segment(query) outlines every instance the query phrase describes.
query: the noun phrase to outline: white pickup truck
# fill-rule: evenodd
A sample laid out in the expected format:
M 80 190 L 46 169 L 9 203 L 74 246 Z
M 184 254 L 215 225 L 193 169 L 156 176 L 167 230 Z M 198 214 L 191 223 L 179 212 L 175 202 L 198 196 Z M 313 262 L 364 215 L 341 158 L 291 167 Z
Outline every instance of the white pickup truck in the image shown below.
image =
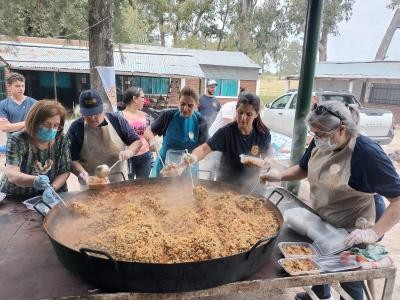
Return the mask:
M 327 91 L 317 94 L 319 101 L 337 100 L 350 105 L 354 105 L 358 107 L 360 112 L 360 122 L 359 127 L 362 134 L 366 135 L 375 141 L 382 145 L 389 144 L 392 140 L 394 136 L 394 121 L 392 112 L 384 109 L 371 109 L 362 107 L 360 103 L 353 95 L 339 92 L 325 92 Z M 265 105 L 263 121 L 270 129 L 279 133 L 292 137 L 293 133 L 295 115 L 295 111 L 297 100 L 297 91 L 290 91 L 271 103 Z

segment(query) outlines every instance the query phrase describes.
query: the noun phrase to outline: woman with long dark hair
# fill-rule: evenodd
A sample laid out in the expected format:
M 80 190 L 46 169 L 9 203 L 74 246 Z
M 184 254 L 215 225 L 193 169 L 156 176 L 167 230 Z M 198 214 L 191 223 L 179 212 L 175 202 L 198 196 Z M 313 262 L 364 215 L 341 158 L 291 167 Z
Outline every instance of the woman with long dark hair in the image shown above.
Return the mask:
M 129 179 L 148 178 L 153 164 L 153 160 L 151 152 L 149 150 L 149 144 L 145 137 L 145 133 L 148 122 L 146 114 L 142 110 L 144 103 L 144 91 L 140 88 L 132 87 L 127 89 L 123 95 L 122 105 L 118 107 L 122 115 L 140 138 L 142 146 L 138 153 L 128 160 L 128 175 Z
M 242 185 L 258 177 L 259 173 L 259 167 L 252 165 L 246 165 L 241 163 L 240 155 L 243 154 L 258 158 L 262 158 L 267 155 L 270 146 L 271 138 L 269 130 L 263 123 L 260 116 L 261 105 L 259 97 L 253 93 L 247 92 L 243 92 L 239 96 L 236 108 L 236 117 L 234 121 L 221 128 L 205 143 L 196 148 L 186 159 L 188 163 L 192 164 L 203 159 L 206 155 L 212 151 L 221 151 L 222 153 L 219 170 L 217 176 L 217 181 L 223 181 Z

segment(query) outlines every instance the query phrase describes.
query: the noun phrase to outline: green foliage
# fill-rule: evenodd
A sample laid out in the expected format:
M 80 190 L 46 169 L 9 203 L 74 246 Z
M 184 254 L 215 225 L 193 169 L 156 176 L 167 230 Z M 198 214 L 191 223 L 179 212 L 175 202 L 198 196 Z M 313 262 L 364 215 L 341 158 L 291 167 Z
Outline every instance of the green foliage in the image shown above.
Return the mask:
M 391 9 L 395 9 L 395 8 L 400 6 L 400 0 L 391 0 L 389 5 L 387 7 Z
M 242 51 L 263 67 L 271 61 L 279 66 L 283 73 L 294 73 L 298 68 L 299 58 L 295 55 L 299 50 L 299 45 L 287 40 L 299 38 L 303 35 L 308 0 L 300 0 L 126 0 L 113 0 L 113 41 L 117 43 L 158 44 L 179 47 L 232 51 Z M 88 31 L 88 0 L 0 0 L 0 33 L 13 36 L 18 35 L 45 37 L 64 37 L 70 39 L 87 39 Z M 321 44 L 326 45 L 328 35 L 338 35 L 338 23 L 349 20 L 355 0 L 325 0 Z M 400 0 L 390 0 L 390 8 L 398 4 Z
M 8 2 L 1 6 L 0 17 L 0 33 L 14 36 L 18 35 L 42 37 L 55 37 L 77 32 L 67 37 L 71 39 L 87 38 L 87 32 L 78 32 L 87 26 L 87 1 L 83 0 L 72 0 L 68 1 L 56 0 L 52 1 L 48 0 L 37 1 L 17 0 L 13 1 L 1 0 Z

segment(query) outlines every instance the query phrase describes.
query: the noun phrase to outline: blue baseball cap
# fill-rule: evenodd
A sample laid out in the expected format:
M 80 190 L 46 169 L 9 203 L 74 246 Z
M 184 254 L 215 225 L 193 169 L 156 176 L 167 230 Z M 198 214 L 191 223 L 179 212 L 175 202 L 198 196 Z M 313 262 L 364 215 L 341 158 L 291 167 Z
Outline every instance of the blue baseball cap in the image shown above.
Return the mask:
M 96 90 L 92 89 L 88 90 L 86 90 L 81 92 L 79 99 L 80 113 L 84 116 L 88 116 L 97 115 L 103 112 L 103 103 L 102 99 L 100 95 Z

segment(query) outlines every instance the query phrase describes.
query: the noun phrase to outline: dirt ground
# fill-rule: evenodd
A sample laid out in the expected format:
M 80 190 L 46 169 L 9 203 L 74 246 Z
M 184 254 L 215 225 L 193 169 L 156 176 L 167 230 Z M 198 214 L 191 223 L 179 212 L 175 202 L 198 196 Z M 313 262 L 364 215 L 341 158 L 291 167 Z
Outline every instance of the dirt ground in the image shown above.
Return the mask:
M 386 246 L 389 251 L 390 255 L 394 261 L 396 266 L 400 266 L 400 224 L 398 224 L 387 233 L 381 243 Z M 385 151 L 392 159 L 397 170 L 400 174 L 400 153 L 395 153 L 398 149 L 400 152 L 400 125 L 396 129 L 395 137 L 391 144 L 383 147 Z M 230 296 L 229 299 L 269 299 L 269 296 L 256 292 L 245 297 L 239 296 Z M 289 289 L 284 291 L 280 294 L 278 299 L 287 300 L 294 299 L 295 293 L 301 291 L 298 289 Z M 70 191 L 74 191 L 79 190 L 79 184 L 75 175 L 71 175 L 68 181 L 68 186 Z M 308 184 L 306 180 L 302 184 L 300 191 L 300 199 L 308 199 Z M 393 299 L 399 299 L 396 295 L 400 295 L 400 286 L 399 271 L 398 269 Z M 375 283 L 378 294 L 379 296 L 383 288 L 384 280 L 376 280 Z M 5 159 L 4 155 L 0 155 L 0 172 L 4 172 L 4 165 Z M 5 144 L 6 138 L 4 133 L 0 133 L 0 145 Z M 334 295 L 334 299 L 339 299 L 338 295 Z M 380 297 L 376 298 L 380 300 Z

